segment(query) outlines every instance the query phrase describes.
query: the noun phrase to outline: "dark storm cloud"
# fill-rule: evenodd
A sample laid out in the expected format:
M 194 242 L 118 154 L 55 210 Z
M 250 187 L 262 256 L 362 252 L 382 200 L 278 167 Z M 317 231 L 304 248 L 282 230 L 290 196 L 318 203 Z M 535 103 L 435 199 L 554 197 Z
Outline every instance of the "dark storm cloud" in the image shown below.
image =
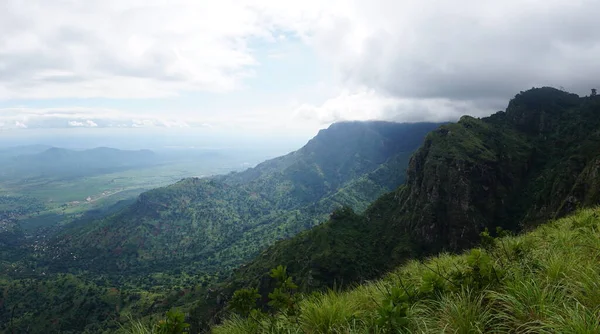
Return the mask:
M 371 87 L 398 98 L 444 98 L 461 101 L 470 100 L 496 101 L 500 98 L 508 98 L 521 91 L 535 86 L 551 85 L 580 93 L 588 93 L 589 89 L 600 84 L 600 21 L 597 14 L 600 10 L 600 1 L 510 1 L 490 7 L 478 6 L 474 1 L 458 1 L 441 4 L 437 7 L 414 3 L 403 13 L 401 9 L 386 15 L 382 9 L 391 6 L 389 1 L 381 1 L 381 10 L 372 10 L 372 18 L 378 14 L 382 20 L 389 20 L 387 25 L 371 21 L 375 27 L 381 26 L 381 30 L 375 30 L 363 41 L 364 52 L 359 56 L 342 63 L 341 70 L 346 79 Z

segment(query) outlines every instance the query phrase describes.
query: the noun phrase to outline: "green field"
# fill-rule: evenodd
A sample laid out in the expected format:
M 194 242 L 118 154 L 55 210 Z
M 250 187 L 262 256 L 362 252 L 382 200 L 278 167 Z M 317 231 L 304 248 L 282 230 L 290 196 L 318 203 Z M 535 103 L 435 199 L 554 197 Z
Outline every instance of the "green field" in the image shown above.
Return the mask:
M 0 196 L 7 196 L 15 198 L 4 206 L 0 205 L 0 209 L 19 211 L 18 219 L 23 229 L 30 230 L 42 226 L 61 222 L 65 223 L 77 218 L 86 211 L 98 209 L 112 205 L 119 201 L 133 198 L 144 191 L 174 183 L 186 177 L 199 177 L 225 173 L 236 169 L 232 167 L 218 167 L 213 164 L 187 161 L 171 163 L 132 169 L 104 174 L 74 178 L 61 178 L 45 177 L 0 181 Z

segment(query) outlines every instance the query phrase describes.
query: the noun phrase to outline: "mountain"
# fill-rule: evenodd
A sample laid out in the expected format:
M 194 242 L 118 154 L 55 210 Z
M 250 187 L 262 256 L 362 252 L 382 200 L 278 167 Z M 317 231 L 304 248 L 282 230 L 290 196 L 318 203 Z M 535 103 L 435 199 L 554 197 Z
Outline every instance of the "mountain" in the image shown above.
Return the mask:
M 0 148 L 0 159 L 4 159 L 17 156 L 24 155 L 35 154 L 40 153 L 53 147 L 52 146 L 44 145 L 25 145 L 21 146 L 9 147 Z
M 82 270 L 119 276 L 128 275 L 140 276 L 155 272 L 200 274 L 213 273 L 226 273 L 252 257 L 265 247 L 280 239 L 290 237 L 323 221 L 332 210 L 339 206 L 348 205 L 360 211 L 382 194 L 395 188 L 404 181 L 404 170 L 410 156 L 422 141 L 426 133 L 440 125 L 432 123 L 401 124 L 386 122 L 347 122 L 335 124 L 320 132 L 302 148 L 285 156 L 270 160 L 243 172 L 205 179 L 193 178 L 183 180 L 170 186 L 149 191 L 140 195 L 136 202 L 118 213 L 103 219 L 68 229 L 51 244 L 52 252 L 48 253 L 42 263 L 54 271 L 71 271 Z
M 444 125 L 428 134 L 423 144 L 410 159 L 405 184 L 376 200 L 362 215 L 348 208 L 335 211 L 327 222 L 287 240 L 279 241 L 246 265 L 238 269 L 229 284 L 231 290 L 245 286 L 258 286 L 262 292 L 271 290 L 267 272 L 278 265 L 284 265 L 305 291 L 333 285 L 346 285 L 377 277 L 409 259 L 445 251 L 459 251 L 478 243 L 480 233 L 486 228 L 492 231 L 499 227 L 514 231 L 531 228 L 546 220 L 562 216 L 578 208 L 598 204 L 600 197 L 598 179 L 600 165 L 600 96 L 581 97 L 548 86 L 519 93 L 510 102 L 506 110 L 481 119 L 465 116 L 456 123 Z
M 5 150 L 6 154 L 3 158 L 3 168 L 0 172 L 0 178 L 4 179 L 37 178 L 43 177 L 70 178 L 94 175 L 156 164 L 158 159 L 153 152 L 148 150 L 128 151 L 102 147 L 79 151 L 53 147 L 39 151 L 42 146 L 32 146 L 28 147 Z
M 282 264 L 307 297 L 299 305 L 299 313 L 260 318 L 272 326 L 281 321 L 292 331 L 312 323 L 318 326 L 304 332 L 325 332 L 340 318 L 357 330 L 410 324 L 405 315 L 424 310 L 421 323 L 434 328 L 452 328 L 437 319 L 461 319 L 461 315 L 480 314 L 479 309 L 455 307 L 448 301 L 484 307 L 507 318 L 545 327 L 545 320 L 560 322 L 580 316 L 594 320 L 598 315 L 587 309 L 596 289 L 597 209 L 566 219 L 523 238 L 495 239 L 497 226 L 514 232 L 529 231 L 545 221 L 561 217 L 577 209 L 599 204 L 598 173 L 600 156 L 600 96 L 582 97 L 545 86 L 517 94 L 503 111 L 481 119 L 465 116 L 453 124 L 340 123 L 322 131 L 301 150 L 266 162 L 244 172 L 203 179 L 185 179 L 173 185 L 144 193 L 134 203 L 115 208 L 108 217 L 70 227 L 49 244 L 35 244 L 35 257 L 20 267 L 36 274 L 34 279 L 0 281 L 0 287 L 8 298 L 0 303 L 1 322 L 19 324 L 5 328 L 27 328 L 39 314 L 52 321 L 48 331 L 81 331 L 85 328 L 117 329 L 119 316 L 150 317 L 176 305 L 187 311 L 192 333 L 205 329 L 208 321 L 226 314 L 223 307 L 235 289 L 254 286 L 262 296 L 259 305 L 272 314 L 277 303 L 266 304 L 276 284 L 268 271 Z M 319 295 L 318 291 L 330 287 L 347 289 L 381 276 L 404 263 L 406 267 L 390 275 L 395 285 L 363 285 L 345 295 Z M 566 307 L 551 319 L 537 312 L 546 295 Z M 456 253 L 482 242 L 486 250 L 477 249 L 463 256 L 452 257 L 445 254 L 431 261 L 410 261 L 445 252 Z M 224 325 L 238 326 L 236 332 L 250 332 L 244 325 L 257 325 L 235 317 Z M 486 289 L 508 296 L 491 304 Z M 34 291 L 51 291 L 38 307 Z M 80 315 L 68 301 L 75 300 L 88 312 Z M 532 288 L 508 295 L 506 289 L 527 285 Z M 522 327 L 513 321 L 506 325 L 518 332 Z M 215 276 L 237 268 L 229 278 Z M 285 299 L 287 293 L 281 289 L 273 295 Z M 591 270 L 569 280 L 580 269 Z M 566 288 L 563 295 L 547 293 Z M 339 332 L 352 332 L 351 328 L 339 327 Z M 482 323 L 480 330 L 490 328 L 490 323 Z M 21 265 L 11 264 L 10 274 Z M 53 299 L 61 308 L 52 309 Z M 61 293 L 66 284 L 68 295 Z

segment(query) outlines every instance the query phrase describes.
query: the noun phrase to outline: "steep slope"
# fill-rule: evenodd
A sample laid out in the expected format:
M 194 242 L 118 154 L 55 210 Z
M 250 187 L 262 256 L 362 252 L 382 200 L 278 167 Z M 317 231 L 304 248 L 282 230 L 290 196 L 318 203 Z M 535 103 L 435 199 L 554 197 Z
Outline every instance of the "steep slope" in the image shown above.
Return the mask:
M 348 210 L 341 210 L 334 213 L 328 222 L 288 240 L 278 242 L 248 264 L 237 271 L 231 287 L 236 288 L 261 282 L 269 269 L 280 264 L 285 264 L 306 290 L 336 284 L 346 284 L 376 277 L 409 258 L 445 250 L 456 251 L 473 245 L 484 228 L 492 230 L 499 226 L 515 231 L 532 226 L 547 219 L 561 216 L 577 208 L 599 203 L 597 180 L 600 152 L 600 97 L 583 97 L 546 87 L 520 93 L 510 102 L 506 111 L 481 119 L 464 116 L 458 123 L 445 125 L 429 134 L 423 145 L 411 158 L 405 185 L 375 201 L 362 216 Z M 266 291 L 271 288 L 263 283 L 260 290 Z
M 135 203 L 116 215 L 69 231 L 56 240 L 42 263 L 55 271 L 83 269 L 92 272 L 139 275 L 151 272 L 182 272 L 200 274 L 220 271 L 225 272 L 255 255 L 258 251 L 279 239 L 292 236 L 323 221 L 334 208 L 343 205 L 350 205 L 360 210 L 380 195 L 396 187 L 404 181 L 403 171 L 410 155 L 422 141 L 426 133 L 440 125 L 429 123 L 405 124 L 382 122 L 349 122 L 332 125 L 328 130 L 323 130 L 303 148 L 288 155 L 265 162 L 247 171 L 209 179 L 185 179 L 171 186 L 150 191 L 141 195 Z
M 600 296 L 598 288 L 600 280 L 600 258 L 598 252 L 600 245 L 600 208 L 582 210 L 566 218 L 550 222 L 528 233 L 517 236 L 506 236 L 497 239 L 485 238 L 481 248 L 476 248 L 459 255 L 442 254 L 422 261 L 414 260 L 395 269 L 381 279 L 344 291 L 331 291 L 296 297 L 291 304 L 295 311 L 282 315 L 286 310 L 285 305 L 273 314 L 255 313 L 250 317 L 232 315 L 223 325 L 213 328 L 211 332 L 217 334 L 238 333 L 264 333 L 275 327 L 281 333 L 600 333 Z

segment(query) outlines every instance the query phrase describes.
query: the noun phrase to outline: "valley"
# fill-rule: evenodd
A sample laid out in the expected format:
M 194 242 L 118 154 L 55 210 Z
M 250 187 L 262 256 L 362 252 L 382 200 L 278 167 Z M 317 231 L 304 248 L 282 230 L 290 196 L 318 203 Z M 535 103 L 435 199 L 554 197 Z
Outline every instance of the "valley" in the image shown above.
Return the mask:
M 47 201 L 37 200 L 38 206 L 31 205 L 18 217 L 22 242 L 19 246 L 4 251 L 3 255 L 13 260 L 0 266 L 1 272 L 12 279 L 6 282 L 5 289 L 25 288 L 40 284 L 60 285 L 74 283 L 72 293 L 76 294 L 88 284 L 95 297 L 110 294 L 110 289 L 117 288 L 120 292 L 107 304 L 97 305 L 90 317 L 114 306 L 109 317 L 92 325 L 114 330 L 126 315 L 153 316 L 172 303 L 188 306 L 230 275 L 231 271 L 277 240 L 289 237 L 319 224 L 337 207 L 348 205 L 361 212 L 380 195 L 395 188 L 404 181 L 404 169 L 412 152 L 418 147 L 426 133 L 440 125 L 433 123 L 402 124 L 385 122 L 350 122 L 335 124 L 321 132 L 298 151 L 262 163 L 245 171 L 229 173 L 221 168 L 219 175 L 205 178 L 189 177 L 173 182 L 188 171 L 183 164 L 152 165 L 96 175 L 82 175 L 72 179 L 46 177 L 44 181 L 34 182 L 35 178 L 26 179 L 30 183 L 6 182 L 14 191 Z M 62 317 L 56 328 L 65 331 L 73 325 L 75 313 Z M 28 304 L 19 310 L 36 309 L 37 317 L 52 317 L 60 315 Z M 166 187 L 145 191 L 146 187 L 160 186 L 161 182 L 174 183 Z M 22 297 L 12 296 L 23 303 L 32 301 L 27 293 Z M 24 314 L 16 319 L 30 324 Z M 210 175 L 212 170 L 205 168 L 204 173 Z
M 52 192 L 32 186 L 31 194 L 2 196 L 4 214 L 0 244 L 0 287 L 4 292 L 0 313 L 5 330 L 40 330 L 49 324 L 54 332 L 113 332 L 138 333 L 179 314 L 192 332 L 261 333 L 268 324 L 304 333 L 314 331 L 299 322 L 314 304 L 336 302 L 381 283 L 399 295 L 395 297 L 375 296 L 375 300 L 391 303 L 393 310 L 360 303 L 354 308 L 370 314 L 360 330 L 382 326 L 420 328 L 407 313 L 388 313 L 436 300 L 435 290 L 451 298 L 466 298 L 451 287 L 467 288 L 481 298 L 485 283 L 495 287 L 533 279 L 539 269 L 515 279 L 520 269 L 511 256 L 498 255 L 485 245 L 534 229 L 545 223 L 599 204 L 596 178 L 600 148 L 600 99 L 595 96 L 579 96 L 547 86 L 518 93 L 504 110 L 483 118 L 464 116 L 456 123 L 341 122 L 324 129 L 299 150 L 261 163 L 249 169 L 220 173 L 214 168 L 185 177 L 185 165 L 153 165 L 78 177 L 60 189 L 60 203 L 47 201 Z M 403 267 L 439 254 L 457 254 L 474 247 L 470 254 L 451 258 L 457 269 L 434 270 L 429 274 L 409 268 L 405 278 L 414 283 L 408 292 L 386 274 L 404 271 Z M 595 229 L 597 211 L 581 211 L 574 225 Z M 353 333 L 344 315 L 338 324 L 312 323 L 323 331 L 333 325 Z M 492 268 L 505 275 L 494 280 L 474 273 Z M 582 299 L 576 301 L 590 314 L 596 311 Z M 64 179 L 46 179 L 45 186 L 62 184 Z M 538 243 L 529 250 L 533 256 L 543 251 Z M 55 215 L 56 221 L 49 224 L 44 215 Z M 556 223 L 570 227 L 568 219 Z M 560 234 L 560 227 L 547 233 Z

